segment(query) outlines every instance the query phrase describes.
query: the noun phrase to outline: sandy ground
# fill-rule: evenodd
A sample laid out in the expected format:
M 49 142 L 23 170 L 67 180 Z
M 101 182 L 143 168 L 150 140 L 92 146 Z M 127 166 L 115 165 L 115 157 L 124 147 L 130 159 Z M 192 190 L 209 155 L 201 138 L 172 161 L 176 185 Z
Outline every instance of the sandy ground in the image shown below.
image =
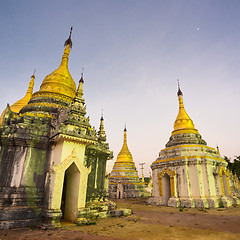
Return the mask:
M 114 240 L 121 239 L 142 240 L 181 239 L 208 239 L 220 240 L 235 239 L 240 239 L 240 206 L 223 209 L 180 209 L 183 211 L 174 208 L 146 205 L 145 202 L 146 199 L 129 199 L 127 200 L 120 200 L 116 201 L 118 208 L 131 208 L 133 211 L 133 215 L 126 217 L 102 219 L 98 220 L 96 225 L 84 226 L 77 226 L 73 224 L 65 224 L 62 229 L 52 230 L 43 230 L 40 228 L 14 229 L 8 230 L 0 230 L 0 240 L 14 239 L 25 240 L 63 239 L 82 240 Z

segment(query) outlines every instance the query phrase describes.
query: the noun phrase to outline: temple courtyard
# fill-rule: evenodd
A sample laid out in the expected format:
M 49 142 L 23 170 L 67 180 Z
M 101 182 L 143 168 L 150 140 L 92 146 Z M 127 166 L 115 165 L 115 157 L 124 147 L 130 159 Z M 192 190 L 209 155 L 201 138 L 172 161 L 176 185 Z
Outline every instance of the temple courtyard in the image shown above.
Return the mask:
M 66 222 L 61 229 L 51 229 L 45 230 L 37 227 L 20 229 L 0 230 L 0 240 L 15 239 L 21 240 L 58 239 L 87 240 L 106 240 L 129 239 L 134 240 L 157 239 L 155 240 L 164 239 L 221 239 L 240 239 L 240 206 L 226 208 L 210 209 L 173 208 L 169 207 L 147 205 L 145 198 L 137 198 L 135 199 L 125 199 L 116 201 L 118 208 L 130 208 L 133 212 L 132 216 L 125 217 L 102 219 L 98 220 L 95 225 L 83 226 L 78 226 Z

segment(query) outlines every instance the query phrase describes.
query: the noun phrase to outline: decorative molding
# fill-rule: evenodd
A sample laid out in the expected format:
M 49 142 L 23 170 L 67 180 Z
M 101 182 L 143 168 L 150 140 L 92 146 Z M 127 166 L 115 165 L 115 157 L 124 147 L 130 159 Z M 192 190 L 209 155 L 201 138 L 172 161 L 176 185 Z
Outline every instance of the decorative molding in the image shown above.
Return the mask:
M 216 151 L 217 150 L 211 147 L 207 147 L 209 146 L 198 144 L 200 145 L 196 144 L 190 144 L 188 145 L 189 144 L 185 145 L 177 146 L 166 148 L 160 151 L 165 151 L 174 149 L 179 148 L 185 148 L 192 147 L 190 148 L 195 147 L 200 147 L 209 149 L 214 150 Z
M 76 153 L 76 149 L 74 148 L 69 156 L 62 162 L 60 164 L 56 165 L 54 161 L 53 166 L 53 170 L 55 173 L 62 172 L 66 171 L 70 165 L 74 162 L 79 171 L 81 172 L 85 169 L 87 170 L 84 170 L 88 173 L 90 173 L 91 169 L 91 166 L 87 168 L 85 167 L 81 161 L 79 161 L 79 159 Z
M 221 158 L 217 158 L 209 156 L 199 156 L 196 155 L 192 156 L 187 156 L 188 159 L 200 158 L 204 160 L 204 159 L 208 160 L 206 159 L 211 159 L 223 162 L 225 162 L 225 160 Z M 180 157 L 171 158 L 159 160 L 154 161 L 153 164 L 165 162 L 170 161 L 174 161 L 183 159 L 184 161 L 184 157 L 182 156 Z
M 160 196 L 163 196 L 163 188 L 162 179 L 165 173 L 169 175 L 170 179 L 170 185 L 171 193 L 171 197 L 174 197 L 175 195 L 175 182 L 174 178 L 176 174 L 176 172 L 166 167 L 166 164 L 165 167 L 161 173 L 159 175 L 158 173 L 159 183 L 159 192 Z

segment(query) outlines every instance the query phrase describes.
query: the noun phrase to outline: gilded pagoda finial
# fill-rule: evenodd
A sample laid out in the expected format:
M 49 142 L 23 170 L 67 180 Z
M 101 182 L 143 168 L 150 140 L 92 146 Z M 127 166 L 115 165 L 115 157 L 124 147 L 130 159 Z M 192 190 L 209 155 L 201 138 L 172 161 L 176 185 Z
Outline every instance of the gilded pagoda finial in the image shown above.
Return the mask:
M 65 42 L 64 44 L 65 48 L 68 44 L 69 45 L 71 49 L 72 47 L 72 42 L 71 38 L 72 32 L 73 27 L 71 27 L 69 37 Z
M 68 102 L 72 102 L 72 101 L 76 95 L 76 84 L 72 78 L 72 77 L 68 69 L 68 63 L 70 51 L 70 48 L 72 45 L 71 37 L 72 29 L 71 27 L 70 35 L 68 39 L 66 40 L 65 45 L 66 46 L 64 50 L 61 62 L 59 67 L 51 73 L 45 77 L 40 87 L 40 90 L 34 93 L 32 97 L 32 99 L 38 98 L 41 97 L 48 97 L 52 98 L 53 96 L 59 99 L 63 99 Z
M 178 85 L 178 90 L 177 95 L 180 96 L 178 95 L 183 95 L 182 90 L 181 92 L 180 86 L 179 79 L 177 79 Z
M 179 79 L 178 82 L 178 92 L 177 92 L 179 103 L 179 110 L 178 115 L 174 123 L 174 130 L 172 133 L 172 135 L 183 133 L 195 133 L 199 134 L 194 125 L 193 122 L 186 112 L 184 107 L 183 100 L 183 94 L 180 88 Z
M 218 145 L 217 146 L 217 152 L 220 157 L 220 151 Z
M 127 132 L 126 125 L 125 123 L 124 134 L 123 144 L 122 148 L 117 157 L 117 161 L 130 162 L 134 161 L 133 160 L 132 155 L 128 148 L 127 143 Z
M 99 130 L 97 134 L 98 134 L 98 138 L 101 142 L 105 142 L 106 140 L 106 135 L 104 129 L 104 125 L 103 121 L 104 123 L 103 113 L 101 114 L 100 123 Z
M 32 94 L 31 95 L 29 99 L 29 101 L 32 95 L 34 84 L 35 75 L 36 69 L 34 69 L 34 71 L 31 77 L 31 82 L 30 80 L 29 86 L 27 92 L 28 93 Z
M 84 83 L 83 76 L 84 67 L 83 69 L 82 67 L 81 77 L 79 81 L 80 82 Z
M 103 131 L 104 129 L 104 125 L 103 124 L 104 120 L 103 115 L 103 109 L 102 111 L 100 121 L 100 126 L 99 131 Z
M 12 105 L 10 107 L 12 111 L 17 113 L 26 105 L 27 105 L 32 96 L 34 84 L 35 74 L 35 70 L 32 76 L 31 75 L 31 80 L 30 80 L 28 88 L 25 96 L 21 99 L 16 102 Z
M 19 113 L 22 108 L 26 105 L 27 105 L 32 96 L 34 84 L 35 74 L 35 70 L 33 74 L 31 77 L 27 91 L 24 97 L 16 102 L 10 106 L 11 111 L 16 112 L 14 113 Z M 6 109 L 2 112 L 0 119 L 0 126 L 1 126 Z
M 81 77 L 79 81 L 78 89 L 77 90 L 77 94 L 76 95 L 81 98 L 82 98 L 83 94 L 83 82 L 84 84 L 83 75 L 83 70 L 81 73 Z
M 32 76 L 30 76 L 35 78 L 36 68 L 35 68 Z

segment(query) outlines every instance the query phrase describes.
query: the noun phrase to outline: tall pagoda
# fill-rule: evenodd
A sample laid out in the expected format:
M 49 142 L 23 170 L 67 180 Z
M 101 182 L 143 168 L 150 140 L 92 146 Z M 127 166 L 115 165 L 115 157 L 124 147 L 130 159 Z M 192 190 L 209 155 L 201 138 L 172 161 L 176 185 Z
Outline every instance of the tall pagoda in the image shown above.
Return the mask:
M 89 199 L 103 196 L 103 190 L 106 168 L 106 162 L 112 154 L 107 143 L 102 121 L 100 125 L 99 135 L 91 125 L 89 117 L 86 116 L 86 107 L 83 95 L 83 74 L 77 87 L 68 69 L 69 54 L 72 47 L 71 32 L 65 43 L 65 47 L 60 66 L 50 74 L 45 77 L 38 91 L 32 94 L 35 75 L 32 76 L 26 96 L 12 105 L 7 107 L 2 114 L 0 132 L 0 229 L 7 228 L 32 226 L 42 224 L 48 227 L 61 227 L 61 220 L 78 223 L 86 220 L 88 214 L 98 214 L 86 208 L 87 192 L 93 186 L 88 184 L 88 178 L 89 174 L 96 176 L 102 187 L 96 186 L 97 190 L 94 194 L 90 191 L 87 195 Z M 93 163 L 90 158 L 99 163 L 91 170 Z
M 153 173 L 153 197 L 148 201 L 151 203 L 162 205 L 177 207 L 196 207 L 215 208 L 223 206 L 230 206 L 233 204 L 239 203 L 239 200 L 231 194 L 229 178 L 229 172 L 227 168 L 227 162 L 222 158 L 217 150 L 207 146 L 207 144 L 202 138 L 197 129 L 196 129 L 192 120 L 186 112 L 183 103 L 183 94 L 178 85 L 178 91 L 179 111 L 176 119 L 174 123 L 174 129 L 168 142 L 165 149 L 161 150 L 157 159 L 153 162 L 151 166 Z
M 131 152 L 129 150 L 127 143 L 127 131 L 125 126 L 124 133 L 123 146 L 117 157 L 117 159 L 110 174 L 108 184 L 108 189 L 109 197 L 112 198 L 127 198 L 147 196 L 149 195 L 149 193 L 145 191 L 145 185 L 139 180 L 138 173 L 135 166 Z

